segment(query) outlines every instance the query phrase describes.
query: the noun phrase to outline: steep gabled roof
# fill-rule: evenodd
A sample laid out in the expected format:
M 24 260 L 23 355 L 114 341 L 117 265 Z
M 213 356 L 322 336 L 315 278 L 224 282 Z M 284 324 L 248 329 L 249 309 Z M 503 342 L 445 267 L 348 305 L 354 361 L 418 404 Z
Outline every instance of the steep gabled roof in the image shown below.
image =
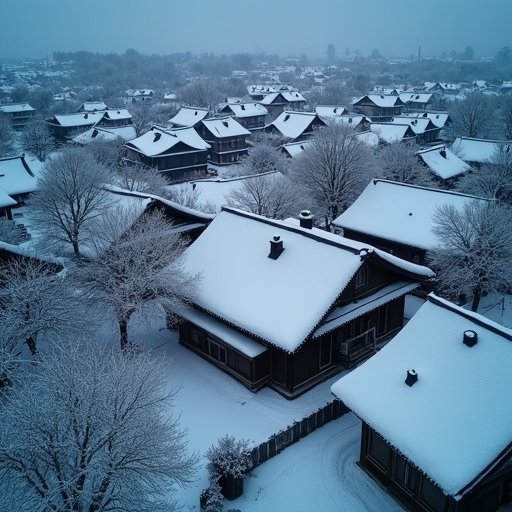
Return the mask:
M 326 124 L 316 113 L 306 112 L 284 111 L 271 123 L 265 127 L 266 130 L 272 127 L 274 128 L 285 137 L 291 139 L 295 139 L 300 136 L 305 132 L 309 131 L 313 122 L 317 122 L 322 125 Z
M 499 151 L 512 152 L 512 141 L 503 141 L 463 137 L 459 137 L 454 142 L 452 146 L 453 150 L 465 161 L 469 162 L 484 163 L 492 162 L 493 159 Z
M 512 389 L 512 331 L 431 294 L 426 302 L 392 341 L 359 367 L 335 383 L 331 389 L 346 405 L 443 489 L 446 494 L 459 498 L 468 492 L 512 451 L 512 408 L 507 405 L 508 390 Z M 477 344 L 469 348 L 462 341 L 466 330 L 475 331 L 477 338 Z M 405 384 L 406 371 L 415 369 L 419 380 L 410 387 Z
M 317 105 L 315 108 L 315 112 L 321 117 L 329 118 L 341 116 L 347 112 L 347 110 L 344 106 L 334 105 Z
M 233 118 L 226 115 L 225 117 L 204 119 L 201 121 L 204 127 L 216 138 L 225 138 L 251 135 L 251 132 L 245 128 Z
M 264 106 L 257 103 L 230 103 L 225 106 L 222 110 L 224 112 L 230 111 L 234 116 L 241 119 L 243 118 L 257 116 L 264 116 L 268 114 L 268 110 Z
M 402 141 L 402 140 L 413 139 L 416 135 L 409 125 L 405 123 L 401 124 L 395 123 L 372 123 L 370 125 L 370 131 L 376 133 L 381 141 L 390 144 Z
M 393 124 L 408 124 L 411 128 L 415 135 L 423 135 L 426 131 L 438 129 L 432 122 L 429 118 L 414 118 L 406 116 L 395 116 L 389 121 Z
M 78 111 L 81 112 L 87 112 L 100 111 L 107 110 L 108 106 L 102 101 L 97 101 L 93 102 L 85 102 L 79 107 Z
M 205 109 L 196 107 L 182 106 L 174 117 L 169 120 L 172 125 L 178 127 L 193 127 L 206 117 L 209 113 L 208 109 Z
M 429 269 L 409 263 L 360 243 L 316 229 L 301 228 L 296 222 L 273 220 L 232 208 L 224 207 L 209 226 L 185 252 L 185 270 L 201 276 L 195 304 L 212 315 L 236 327 L 286 351 L 293 352 L 313 333 L 338 297 L 362 265 L 361 250 L 417 280 L 434 275 Z M 277 259 L 269 259 L 270 241 L 277 236 L 283 241 L 284 250 Z
M 37 110 L 27 103 L 14 103 L 12 104 L 0 104 L 0 112 L 6 113 L 23 112 L 33 111 Z
M 281 91 L 268 94 L 259 102 L 264 105 L 269 105 L 275 103 L 289 103 L 304 102 L 306 101 L 302 94 L 298 92 L 294 91 Z M 281 98 L 278 97 L 281 96 Z
M 459 175 L 471 170 L 471 166 L 465 162 L 452 152 L 444 145 L 440 145 L 424 150 L 418 152 L 417 154 L 429 168 L 433 172 L 442 179 L 445 180 Z
M 27 162 L 24 156 L 15 157 L 0 158 L 0 189 L 6 194 L 10 196 L 20 194 L 24 194 L 34 192 L 37 188 L 37 180 L 34 173 Z
M 207 150 L 211 146 L 203 140 L 192 127 L 187 128 L 167 129 L 163 129 L 153 126 L 148 132 L 126 143 L 125 147 L 136 151 L 146 156 L 151 157 L 164 155 L 180 142 L 187 146 L 192 150 Z
M 428 104 L 430 101 L 433 95 L 432 93 L 418 93 L 404 92 L 399 95 L 399 98 L 405 103 L 417 103 Z
M 120 138 L 126 141 L 134 139 L 137 137 L 136 128 L 132 125 L 127 126 L 114 127 L 114 126 L 106 128 L 97 126 L 94 126 L 85 132 L 78 135 L 71 140 L 78 144 L 88 144 L 91 142 L 99 140 L 106 141 L 111 141 Z
M 448 112 L 403 112 L 400 117 L 425 118 L 429 118 L 435 126 L 442 129 L 445 125 L 451 121 L 451 119 Z
M 362 103 L 368 102 L 372 103 L 376 106 L 383 108 L 402 106 L 405 104 L 398 96 L 394 95 L 372 94 L 368 94 L 356 100 L 352 105 L 357 106 Z
M 373 179 L 352 205 L 343 213 L 333 221 L 333 225 L 398 243 L 427 250 L 432 249 L 438 244 L 436 237 L 432 231 L 433 225 L 432 218 L 438 206 L 451 205 L 460 209 L 471 201 L 487 201 L 489 200 L 474 196 L 438 189 L 424 187 L 386 180 Z

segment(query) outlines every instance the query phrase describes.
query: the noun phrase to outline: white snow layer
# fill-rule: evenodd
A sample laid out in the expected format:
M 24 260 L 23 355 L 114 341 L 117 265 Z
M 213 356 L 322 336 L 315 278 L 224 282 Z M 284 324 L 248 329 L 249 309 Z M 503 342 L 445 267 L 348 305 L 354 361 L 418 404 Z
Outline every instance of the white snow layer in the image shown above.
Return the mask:
M 512 408 L 506 406 L 508 393 L 512 388 L 512 342 L 504 336 L 488 329 L 488 325 L 511 337 L 512 332 L 477 314 L 468 312 L 434 296 L 447 308 L 430 302 L 425 303 L 393 340 L 361 366 L 335 383 L 331 389 L 346 405 L 431 478 L 448 494 L 455 496 L 487 467 L 512 440 Z M 464 330 L 474 330 L 479 338 L 477 344 L 470 348 L 462 343 Z M 406 371 L 413 369 L 418 373 L 418 381 L 411 387 L 405 384 Z M 482 324 L 474 323 L 473 318 L 478 319 Z
M 429 168 L 433 172 L 442 179 L 448 179 L 459 175 L 471 170 L 470 165 L 465 162 L 444 146 L 439 146 L 423 151 L 417 153 L 423 161 Z

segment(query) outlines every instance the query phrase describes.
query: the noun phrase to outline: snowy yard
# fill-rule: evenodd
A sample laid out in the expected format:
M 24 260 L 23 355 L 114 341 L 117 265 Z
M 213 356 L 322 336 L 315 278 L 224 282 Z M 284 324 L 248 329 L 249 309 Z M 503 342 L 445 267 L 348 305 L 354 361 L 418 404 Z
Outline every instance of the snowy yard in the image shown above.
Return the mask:
M 169 384 L 181 387 L 175 401 L 176 413 L 181 414 L 181 425 L 188 429 L 190 448 L 204 455 L 207 449 L 226 433 L 236 437 L 249 439 L 256 445 L 281 429 L 304 417 L 333 399 L 330 387 L 342 374 L 331 378 L 296 400 L 289 401 L 267 388 L 254 394 L 223 372 L 177 343 L 177 333 L 166 329 L 161 324 L 153 326 L 149 332 L 143 327 L 134 326 L 134 339 L 153 347 L 169 359 Z M 280 510 L 308 511 L 312 510 L 333 511 L 373 511 L 401 510 L 394 500 L 355 464 L 359 454 L 360 422 L 354 415 L 348 414 L 323 427 L 256 469 L 253 476 L 246 481 L 244 495 L 234 502 L 226 501 L 225 509 L 238 508 L 244 512 Z M 199 493 L 207 486 L 208 476 L 203 457 L 197 483 L 190 488 L 179 491 L 178 497 L 185 505 L 185 510 L 199 510 Z

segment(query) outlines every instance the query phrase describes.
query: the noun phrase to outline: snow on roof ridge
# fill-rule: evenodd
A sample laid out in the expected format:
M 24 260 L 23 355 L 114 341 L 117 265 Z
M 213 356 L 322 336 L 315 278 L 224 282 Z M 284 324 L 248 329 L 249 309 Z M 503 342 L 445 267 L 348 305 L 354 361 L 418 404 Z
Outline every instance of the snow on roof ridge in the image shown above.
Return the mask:
M 457 139 L 462 140 L 466 140 L 484 142 L 494 143 L 507 144 L 512 144 L 512 140 L 497 140 L 491 139 L 475 138 L 463 136 L 459 137 L 457 137 Z
M 205 220 L 212 220 L 217 215 L 207 213 L 184 206 L 162 197 L 154 194 L 127 190 L 115 185 L 108 184 L 104 184 L 102 188 L 109 191 L 123 195 L 129 195 L 137 197 L 152 199 L 156 200 L 177 210 L 194 216 L 203 218 Z
M 447 309 L 477 324 L 482 327 L 486 328 L 494 333 L 505 337 L 507 340 L 512 341 L 512 330 L 498 323 L 491 320 L 476 312 L 470 311 L 447 300 L 446 300 L 432 292 L 427 296 L 427 300 L 434 305 Z
M 371 180 L 375 186 L 379 182 L 386 183 L 394 185 L 401 186 L 440 193 L 448 194 L 452 195 L 489 201 L 490 202 L 495 200 L 479 196 L 458 192 L 451 190 L 440 189 L 431 187 L 427 187 L 419 185 L 408 183 L 390 180 L 378 178 L 375 178 Z
M 199 179 L 190 181 L 191 184 L 196 183 L 225 183 L 258 177 L 279 173 L 281 171 L 266 171 L 266 172 L 247 175 L 238 176 L 227 178 L 220 178 L 222 177 Z
M 2 249 L 12 253 L 31 258 L 39 259 L 39 260 L 65 267 L 64 262 L 62 258 L 49 255 L 41 255 L 36 253 L 32 247 L 26 247 L 22 245 L 16 245 L 5 242 L 0 240 L 0 249 Z

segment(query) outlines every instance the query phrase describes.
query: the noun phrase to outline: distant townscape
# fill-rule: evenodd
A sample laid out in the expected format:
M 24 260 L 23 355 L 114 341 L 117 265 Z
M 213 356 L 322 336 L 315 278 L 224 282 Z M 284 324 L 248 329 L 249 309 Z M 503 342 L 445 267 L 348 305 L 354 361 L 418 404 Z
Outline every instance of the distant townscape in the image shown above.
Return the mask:
M 188 511 L 357 511 L 485 512 L 512 510 L 512 409 L 509 402 L 512 379 L 512 49 L 504 47 L 492 58 L 476 58 L 472 47 L 431 59 L 419 53 L 407 59 L 388 59 L 376 49 L 367 57 L 347 49 L 341 57 L 330 44 L 323 59 L 258 54 L 144 55 L 129 49 L 123 55 L 55 52 L 51 58 L 0 65 L 0 511 L 171 511 L 179 506 Z

